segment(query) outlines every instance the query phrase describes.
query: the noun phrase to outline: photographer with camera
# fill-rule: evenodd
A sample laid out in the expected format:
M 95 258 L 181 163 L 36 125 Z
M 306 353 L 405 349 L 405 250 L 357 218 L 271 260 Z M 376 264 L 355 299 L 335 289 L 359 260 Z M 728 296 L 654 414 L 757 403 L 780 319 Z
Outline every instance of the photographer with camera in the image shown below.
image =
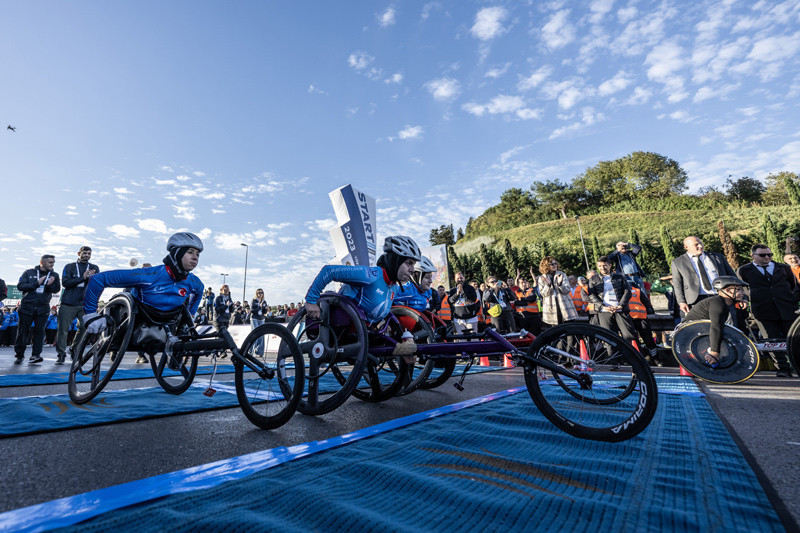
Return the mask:
M 463 273 L 457 272 L 455 275 L 456 286 L 448 292 L 447 297 L 448 302 L 452 311 L 452 320 L 456 333 L 461 334 L 465 329 L 469 329 L 476 333 L 478 330 L 478 322 L 477 313 L 481 304 L 476 291 L 474 287 L 466 283 Z
M 616 273 L 624 275 L 628 281 L 643 291 L 645 291 L 644 280 L 645 274 L 643 270 L 637 263 L 636 258 L 641 252 L 642 248 L 636 244 L 624 242 L 619 242 L 615 244 L 617 249 L 606 257 L 612 263 L 612 268 Z

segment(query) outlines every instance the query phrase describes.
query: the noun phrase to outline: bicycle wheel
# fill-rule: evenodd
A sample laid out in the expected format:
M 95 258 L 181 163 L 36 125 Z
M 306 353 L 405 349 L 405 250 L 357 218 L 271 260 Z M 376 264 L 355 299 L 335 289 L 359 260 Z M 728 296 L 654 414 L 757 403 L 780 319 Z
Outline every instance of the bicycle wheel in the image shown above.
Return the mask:
M 621 338 L 608 330 L 592 325 L 564 324 L 549 329 L 537 337 L 522 360 L 527 388 L 533 401 L 548 420 L 567 433 L 580 438 L 610 442 L 617 442 L 631 438 L 647 427 L 657 409 L 657 390 L 655 377 L 643 357 Z M 545 371 L 545 377 L 539 375 L 539 371 Z M 554 379 L 546 379 L 548 373 Z
M 400 306 L 392 307 L 392 313 L 403 328 L 412 333 L 415 344 L 429 344 L 434 342 L 435 334 L 432 326 L 422 314 L 411 308 Z M 435 360 L 425 356 L 418 355 L 414 364 L 408 365 L 408 378 L 395 395 L 399 396 L 408 394 L 418 388 L 427 381 L 435 365 Z M 393 360 L 390 364 L 396 366 Z
M 787 355 L 794 367 L 795 372 L 800 373 L 800 317 L 798 317 L 791 326 L 787 335 Z
M 162 352 L 149 356 L 150 364 L 157 382 L 167 392 L 171 394 L 180 394 L 186 391 L 191 385 L 195 377 L 198 365 L 198 357 L 182 357 L 168 356 Z M 175 370 L 171 369 L 169 364 L 172 357 L 173 366 L 178 366 Z
M 304 376 L 304 364 L 303 357 L 296 339 L 285 327 L 275 323 L 265 323 L 252 330 L 245 339 L 239 351 L 243 357 L 266 368 L 262 373 L 256 373 L 239 361 L 235 361 L 235 386 L 239 403 L 246 417 L 255 425 L 263 429 L 274 429 L 286 423 L 295 412 L 303 394 Z
M 107 320 L 107 329 L 96 335 L 91 335 L 85 332 L 78 343 L 70 369 L 68 381 L 68 392 L 71 400 L 77 404 L 83 404 L 93 399 L 106 385 L 120 364 L 131 337 L 133 321 L 133 300 L 125 293 L 113 297 L 105 307 L 102 314 Z
M 324 293 L 318 302 L 322 312 L 321 321 L 307 321 L 304 327 L 298 327 L 307 315 L 303 307 L 292 319 L 287 326 L 290 331 L 294 331 L 301 350 L 305 372 L 306 396 L 300 402 L 297 408 L 301 413 L 309 415 L 319 415 L 327 413 L 335 409 L 347 400 L 358 385 L 365 363 L 368 344 L 368 338 L 364 319 L 358 308 L 350 299 L 334 293 Z

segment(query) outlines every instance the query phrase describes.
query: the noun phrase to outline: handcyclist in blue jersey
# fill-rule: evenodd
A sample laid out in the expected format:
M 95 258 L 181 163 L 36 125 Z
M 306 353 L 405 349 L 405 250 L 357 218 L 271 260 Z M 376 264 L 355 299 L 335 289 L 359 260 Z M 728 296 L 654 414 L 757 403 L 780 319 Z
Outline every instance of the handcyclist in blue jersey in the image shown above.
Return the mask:
M 87 287 L 84 303 L 85 321 L 88 333 L 95 335 L 107 327 L 105 316 L 92 321 L 97 315 L 98 298 L 106 287 L 129 288 L 132 296 L 157 316 L 174 315 L 185 302 L 189 311 L 193 316 L 201 302 L 204 288 L 203 283 L 190 272 L 196 268 L 204 245 L 196 235 L 186 232 L 181 232 L 170 236 L 166 247 L 168 254 L 163 260 L 163 265 L 139 269 L 106 271 L 91 277 Z
M 383 247 L 384 254 L 379 258 L 376 267 L 327 265 L 323 267 L 313 282 L 307 293 L 305 307 L 308 319 L 319 319 L 320 309 L 317 303 L 324 288 L 331 282 L 339 282 L 344 284 L 340 293 L 353 299 L 364 312 L 368 321 L 372 323 L 380 322 L 389 314 L 394 296 L 399 284 L 405 283 L 411 279 L 415 262 L 421 260 L 421 254 L 418 246 L 409 236 L 392 236 L 386 238 Z
M 394 305 L 401 305 L 412 308 L 419 312 L 432 309 L 436 307 L 437 300 L 439 300 L 438 292 L 431 289 L 433 278 L 433 273 L 437 270 L 429 258 L 424 256 L 416 264 L 412 280 L 402 285 L 395 294 Z

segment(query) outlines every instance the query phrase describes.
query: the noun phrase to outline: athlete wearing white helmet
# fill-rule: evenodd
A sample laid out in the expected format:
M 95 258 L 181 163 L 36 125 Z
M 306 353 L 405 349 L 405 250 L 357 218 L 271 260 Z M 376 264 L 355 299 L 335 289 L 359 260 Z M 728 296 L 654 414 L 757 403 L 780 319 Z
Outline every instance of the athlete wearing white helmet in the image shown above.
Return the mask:
M 376 267 L 328 265 L 322 268 L 310 287 L 306 296 L 306 312 L 309 319 L 319 319 L 320 309 L 317 302 L 324 288 L 331 282 L 339 282 L 344 284 L 340 292 L 356 301 L 357 305 L 362 309 L 370 322 L 379 322 L 390 312 L 392 301 L 399 284 L 405 283 L 411 280 L 415 263 L 422 258 L 419 248 L 412 238 L 405 236 L 386 237 L 383 248 L 384 253 L 379 257 Z
M 433 278 L 433 273 L 437 271 L 436 267 L 429 258 L 422 256 L 420 260 L 416 263 L 412 281 L 402 285 L 396 294 L 394 302 L 396 304 L 410 307 L 420 312 L 427 310 L 434 311 L 441 307 L 441 300 L 438 295 L 438 292 L 431 289 Z
M 195 269 L 199 261 L 199 256 L 203 249 L 203 243 L 195 234 L 182 232 L 170 236 L 166 247 L 168 254 L 163 260 L 163 265 L 145 268 L 107 271 L 91 277 L 87 286 L 84 302 L 85 322 L 98 316 L 97 309 L 99 298 L 105 288 L 110 287 L 131 289 L 131 294 L 139 303 L 145 305 L 155 314 L 167 315 L 176 314 L 185 302 L 193 316 L 201 302 L 204 285 L 191 271 Z M 93 334 L 99 332 L 106 328 L 105 319 L 98 319 L 87 325 L 87 331 Z

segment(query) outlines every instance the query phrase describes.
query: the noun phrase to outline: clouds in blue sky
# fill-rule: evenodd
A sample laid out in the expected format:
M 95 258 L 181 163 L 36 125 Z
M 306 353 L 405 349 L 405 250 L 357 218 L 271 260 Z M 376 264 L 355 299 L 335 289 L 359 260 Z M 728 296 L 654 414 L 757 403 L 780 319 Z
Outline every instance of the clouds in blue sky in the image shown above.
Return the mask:
M 0 143 L 0 170 L 8 200 L 0 230 L 0 276 L 12 282 L 44 252 L 56 253 L 60 269 L 82 243 L 90 243 L 102 268 L 124 267 L 133 256 L 144 262 L 159 263 L 167 235 L 182 228 L 197 232 L 208 243 L 198 270 L 205 282 L 218 287 L 223 272 L 234 287 L 244 281 L 244 243 L 249 244 L 248 291 L 261 285 L 273 302 L 299 301 L 313 275 L 334 253 L 326 230 L 335 223 L 327 192 L 349 182 L 377 198 L 379 236 L 405 232 L 425 243 L 431 227 L 452 222 L 458 227 L 497 201 L 503 190 L 545 179 L 569 180 L 588 166 L 638 150 L 652 150 L 677 160 L 688 171 L 692 188 L 723 183 L 728 175 L 764 178 L 771 172 L 800 170 L 799 70 L 800 8 L 797 2 L 600 0 L 579 2 L 441 1 L 422 3 L 319 3 L 313 11 L 293 2 L 199 5 L 189 1 L 165 3 L 9 2 L 6 17 L 16 22 L 0 38 L 6 53 L 0 61 L 7 82 L 0 86 L 0 121 L 17 126 L 17 132 L 4 131 Z

